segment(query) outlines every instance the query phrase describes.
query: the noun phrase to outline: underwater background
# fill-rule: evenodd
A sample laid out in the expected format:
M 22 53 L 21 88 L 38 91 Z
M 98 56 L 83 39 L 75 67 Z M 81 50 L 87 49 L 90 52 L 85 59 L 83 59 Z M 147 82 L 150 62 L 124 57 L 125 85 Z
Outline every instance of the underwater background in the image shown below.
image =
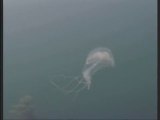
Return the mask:
M 126 119 L 130 120 L 137 119 L 156 119 L 157 111 L 157 0 L 4 0 L 4 46 L 4 70 L 3 87 L 4 119 L 11 119 L 10 114 L 18 114 L 18 110 L 21 115 L 21 119 L 26 116 L 22 112 L 34 114 L 34 118 L 39 119 L 114 119 Z M 91 88 L 81 91 L 74 101 L 72 95 L 65 95 L 54 87 L 50 82 L 57 75 L 62 75 L 66 76 L 80 76 L 85 63 L 86 58 L 89 52 L 98 47 L 105 47 L 111 49 L 115 62 L 115 67 L 103 69 L 95 73 L 92 80 Z M 19 100 L 27 95 L 30 101 L 23 105 L 24 101 L 19 104 Z M 28 103 L 32 109 L 27 107 Z M 32 119 L 31 115 L 28 119 Z

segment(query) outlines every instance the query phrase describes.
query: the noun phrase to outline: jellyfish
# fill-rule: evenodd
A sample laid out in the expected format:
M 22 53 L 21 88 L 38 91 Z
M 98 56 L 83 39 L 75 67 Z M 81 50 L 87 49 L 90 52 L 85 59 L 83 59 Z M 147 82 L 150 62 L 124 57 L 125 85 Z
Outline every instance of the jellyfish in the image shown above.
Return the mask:
M 83 90 L 86 89 L 88 89 L 89 91 L 92 82 L 92 78 L 95 73 L 100 70 L 104 68 L 110 67 L 114 67 L 115 65 L 114 59 L 112 53 L 110 49 L 103 47 L 98 47 L 100 48 L 96 48 L 90 51 L 86 58 L 80 77 L 74 77 L 66 86 L 62 87 L 61 87 L 58 85 L 52 80 L 51 79 L 51 84 L 57 88 L 58 89 L 68 94 L 69 93 L 74 93 L 72 92 L 78 93 Z M 71 85 L 73 86 L 72 88 L 68 90 L 69 86 L 71 86 Z M 76 84 L 74 86 L 72 84 L 75 83 L 76 81 Z

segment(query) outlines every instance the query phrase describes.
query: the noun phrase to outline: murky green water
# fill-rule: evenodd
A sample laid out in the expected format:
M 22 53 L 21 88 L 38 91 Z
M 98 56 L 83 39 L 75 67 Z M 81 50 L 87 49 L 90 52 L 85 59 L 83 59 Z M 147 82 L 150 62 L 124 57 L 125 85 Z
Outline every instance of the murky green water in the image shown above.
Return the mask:
M 157 93 L 157 87 L 156 83 L 157 79 L 157 33 L 156 28 L 157 16 L 156 0 L 80 0 L 76 1 L 70 0 L 46 0 L 23 1 L 17 0 L 13 4 L 10 0 L 5 0 L 4 3 L 4 117 L 6 118 L 10 117 L 8 112 L 12 109 L 12 106 L 18 104 L 19 99 L 26 95 L 30 95 L 33 99 L 32 105 L 34 106 L 35 114 L 36 118 L 40 119 L 74 118 L 76 119 L 81 118 L 85 119 L 89 118 L 118 119 L 138 119 L 142 118 L 147 119 L 156 119 Z M 115 67 L 101 70 L 96 73 L 93 77 L 92 84 L 90 90 L 83 90 L 74 100 L 72 95 L 65 95 L 50 84 L 49 80 L 60 74 L 73 77 L 81 75 L 82 70 L 86 57 L 90 51 L 97 47 L 106 47 L 112 50 L 115 61 Z

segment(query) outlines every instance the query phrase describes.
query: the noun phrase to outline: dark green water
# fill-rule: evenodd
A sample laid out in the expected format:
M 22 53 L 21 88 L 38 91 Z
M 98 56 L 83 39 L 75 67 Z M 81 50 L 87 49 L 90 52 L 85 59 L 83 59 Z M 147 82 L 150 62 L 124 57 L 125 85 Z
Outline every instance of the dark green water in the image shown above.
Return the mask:
M 29 95 L 33 97 L 33 103 L 35 114 L 38 119 L 72 118 L 86 118 L 121 119 L 156 119 L 157 93 L 157 23 L 156 0 L 79 0 L 75 1 L 71 0 L 45 0 L 24 1 L 16 0 L 15 3 L 8 0 L 4 0 L 4 5 L 4 116 L 6 119 L 9 115 L 8 111 L 11 110 L 12 106 L 18 103 L 19 99 L 25 95 Z M 115 67 L 101 70 L 96 73 L 93 77 L 91 89 L 82 91 L 74 101 L 71 95 L 66 96 L 51 85 L 49 80 L 54 78 L 54 76 L 61 74 L 68 76 L 77 76 L 81 75 L 85 60 L 89 52 L 93 49 L 98 47 L 106 47 L 112 50 L 115 61 Z

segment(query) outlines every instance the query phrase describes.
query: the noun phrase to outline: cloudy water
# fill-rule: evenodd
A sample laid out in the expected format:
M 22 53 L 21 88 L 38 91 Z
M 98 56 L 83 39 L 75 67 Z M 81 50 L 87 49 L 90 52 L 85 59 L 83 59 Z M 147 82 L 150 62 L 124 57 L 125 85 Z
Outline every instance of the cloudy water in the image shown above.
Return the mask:
M 157 50 L 157 5 L 156 0 L 13 0 L 4 0 L 4 80 L 4 118 L 7 119 L 13 118 L 18 119 L 58 119 L 62 118 L 73 119 L 127 119 L 131 120 L 136 119 L 156 119 L 157 111 Z M 82 71 L 87 57 L 90 51 L 100 47 L 111 49 L 115 63 L 114 67 L 106 67 L 95 72 L 91 81 L 90 89 L 85 89 L 79 92 L 78 95 L 70 94 L 65 94 L 50 83 L 51 80 L 60 81 L 65 85 L 72 80 L 75 82 L 72 88 L 76 85 L 76 78 L 82 75 Z M 62 87 L 61 83 L 56 83 Z

